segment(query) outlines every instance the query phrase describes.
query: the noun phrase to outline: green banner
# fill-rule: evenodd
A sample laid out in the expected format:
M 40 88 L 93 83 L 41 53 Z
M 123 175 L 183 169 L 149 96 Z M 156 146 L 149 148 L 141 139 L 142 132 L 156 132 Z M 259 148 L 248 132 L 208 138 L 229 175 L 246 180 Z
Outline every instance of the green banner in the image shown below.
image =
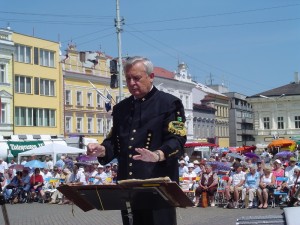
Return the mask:
M 8 149 L 9 150 L 10 150 L 13 156 L 16 157 L 18 154 L 19 153 L 26 151 L 31 150 L 35 148 L 40 147 L 45 145 L 43 141 L 7 141 Z

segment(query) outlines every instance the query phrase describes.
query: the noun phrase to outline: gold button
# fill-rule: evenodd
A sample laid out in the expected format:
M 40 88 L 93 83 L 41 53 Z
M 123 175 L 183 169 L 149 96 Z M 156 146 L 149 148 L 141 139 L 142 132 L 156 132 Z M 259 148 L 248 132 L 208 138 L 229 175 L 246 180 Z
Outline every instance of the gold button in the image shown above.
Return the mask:
M 129 172 L 129 175 L 132 175 L 132 172 Z
M 129 166 L 132 166 L 132 163 L 129 163 Z
M 134 129 L 133 132 L 134 133 L 137 131 Z
M 149 141 L 152 139 L 148 138 L 146 139 Z
M 150 146 L 145 146 L 146 149 L 150 148 L 148 147 Z
M 149 137 L 153 135 L 151 134 L 150 132 L 148 135 Z
M 129 158 L 132 158 L 132 154 L 129 154 Z
M 149 142 L 145 143 L 148 145 L 151 143 Z
M 130 140 L 134 140 L 133 136 Z
M 129 146 L 128 149 L 132 149 L 132 146 Z

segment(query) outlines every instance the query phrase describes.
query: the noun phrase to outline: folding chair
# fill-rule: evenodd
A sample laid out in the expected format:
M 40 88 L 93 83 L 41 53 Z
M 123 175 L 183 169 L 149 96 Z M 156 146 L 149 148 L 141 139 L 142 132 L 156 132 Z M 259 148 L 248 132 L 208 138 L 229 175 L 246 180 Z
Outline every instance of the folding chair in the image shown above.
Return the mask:
M 229 178 L 229 176 L 223 175 L 218 175 L 218 184 L 217 191 L 215 195 L 215 201 L 216 205 L 220 207 L 226 204 L 227 202 L 225 196 L 225 188 L 228 182 Z
M 279 197 L 280 196 L 284 197 L 288 197 L 288 192 L 283 192 L 279 190 L 274 190 L 273 196 L 275 196 L 272 199 L 271 204 L 272 208 L 276 207 L 276 201 Z M 276 177 L 276 183 L 279 182 L 287 182 L 288 178 L 289 177 Z

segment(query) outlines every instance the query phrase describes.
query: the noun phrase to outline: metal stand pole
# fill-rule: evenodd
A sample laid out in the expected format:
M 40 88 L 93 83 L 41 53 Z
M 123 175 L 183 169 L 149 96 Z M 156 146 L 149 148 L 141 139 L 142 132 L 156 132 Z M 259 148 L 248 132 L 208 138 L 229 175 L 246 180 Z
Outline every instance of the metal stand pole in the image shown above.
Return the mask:
M 5 224 L 6 225 L 10 225 L 10 224 L 7 212 L 5 203 L 5 199 L 3 195 L 2 190 L 1 183 L 0 185 L 0 192 L 1 190 L 0 195 L 0 203 L 2 211 Z
M 126 201 L 126 205 L 127 211 L 128 212 L 127 216 L 129 220 L 129 224 L 132 225 L 133 225 L 133 216 L 131 206 L 130 201 Z

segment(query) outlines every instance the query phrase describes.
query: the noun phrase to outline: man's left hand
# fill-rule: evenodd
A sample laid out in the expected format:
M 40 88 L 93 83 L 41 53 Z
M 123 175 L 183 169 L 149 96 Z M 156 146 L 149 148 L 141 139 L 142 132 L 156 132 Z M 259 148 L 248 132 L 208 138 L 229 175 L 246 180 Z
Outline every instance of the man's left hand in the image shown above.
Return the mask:
M 138 155 L 134 155 L 133 158 L 135 160 L 139 160 L 147 162 L 158 162 L 158 158 L 159 159 L 157 154 L 145 148 L 136 148 L 135 150 L 140 154 Z

